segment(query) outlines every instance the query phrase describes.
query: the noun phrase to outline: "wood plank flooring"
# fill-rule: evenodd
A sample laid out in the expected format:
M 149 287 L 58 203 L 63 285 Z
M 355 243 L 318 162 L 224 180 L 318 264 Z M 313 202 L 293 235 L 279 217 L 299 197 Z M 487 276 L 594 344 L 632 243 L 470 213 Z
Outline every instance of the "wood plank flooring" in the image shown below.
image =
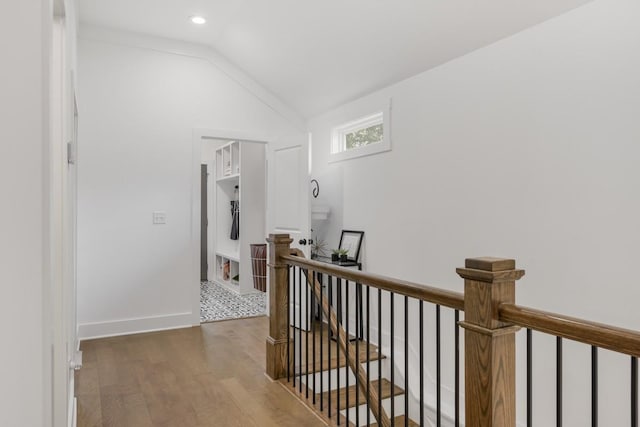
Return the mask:
M 326 425 L 279 383 L 270 381 L 265 375 L 265 339 L 268 329 L 268 318 L 254 318 L 204 324 L 199 327 L 86 341 L 82 343 L 84 366 L 76 375 L 76 394 L 78 398 L 78 427 L 193 427 L 222 426 L 226 427 L 297 426 L 313 427 Z

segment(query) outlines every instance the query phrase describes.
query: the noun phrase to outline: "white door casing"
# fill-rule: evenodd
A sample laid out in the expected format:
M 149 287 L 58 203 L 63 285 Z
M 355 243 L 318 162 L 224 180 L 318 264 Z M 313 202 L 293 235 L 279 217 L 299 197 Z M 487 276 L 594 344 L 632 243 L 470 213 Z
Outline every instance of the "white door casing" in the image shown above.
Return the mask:
M 55 16 L 52 28 L 51 106 L 50 175 L 50 250 L 51 280 L 52 380 L 52 425 L 62 427 L 73 425 L 75 419 L 74 390 L 74 367 L 81 363 L 76 353 L 78 348 L 76 295 L 77 283 L 76 277 L 77 265 L 77 173 L 76 166 L 78 113 L 75 86 L 75 76 L 71 65 L 66 18 L 62 16 Z

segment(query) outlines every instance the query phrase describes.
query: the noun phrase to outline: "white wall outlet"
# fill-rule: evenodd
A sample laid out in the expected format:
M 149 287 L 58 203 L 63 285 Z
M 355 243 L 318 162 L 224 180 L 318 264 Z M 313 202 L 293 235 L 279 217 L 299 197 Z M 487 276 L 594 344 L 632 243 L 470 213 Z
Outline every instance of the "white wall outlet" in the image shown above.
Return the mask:
M 166 224 L 166 212 L 162 211 L 154 211 L 153 214 L 153 224 Z

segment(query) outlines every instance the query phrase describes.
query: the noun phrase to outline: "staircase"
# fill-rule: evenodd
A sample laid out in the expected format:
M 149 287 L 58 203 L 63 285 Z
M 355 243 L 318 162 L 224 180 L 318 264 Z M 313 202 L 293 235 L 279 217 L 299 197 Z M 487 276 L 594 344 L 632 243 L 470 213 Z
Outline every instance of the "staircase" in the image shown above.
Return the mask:
M 516 335 L 521 328 L 526 335 L 526 394 L 522 402 L 526 409 L 527 424 L 531 426 L 533 414 L 543 426 L 574 415 L 563 410 L 562 399 L 558 399 L 555 412 L 536 410 L 533 388 L 540 379 L 533 375 L 534 361 L 540 351 L 533 338 L 539 334 L 555 337 L 555 351 L 543 345 L 542 352 L 555 353 L 555 394 L 560 397 L 573 396 L 572 390 L 585 385 L 562 373 L 562 366 L 575 360 L 563 360 L 562 344 L 566 340 L 588 346 L 591 366 L 591 425 L 597 425 L 603 414 L 599 411 L 599 376 L 606 376 L 612 367 L 598 366 L 599 350 L 611 351 L 630 359 L 630 373 L 628 382 L 619 386 L 630 391 L 627 407 L 631 427 L 640 427 L 640 368 L 640 332 L 515 304 L 515 284 L 524 274 L 513 259 L 490 257 L 468 258 L 456 272 L 464 281 L 464 293 L 359 271 L 306 259 L 299 250 L 291 248 L 292 238 L 286 234 L 271 234 L 269 238 L 270 326 L 266 342 L 266 374 L 273 379 L 282 381 L 331 425 L 348 425 L 415 426 L 416 417 L 425 426 L 460 425 L 487 427 L 497 426 L 516 427 Z M 404 351 L 390 342 L 390 353 L 384 355 L 374 346 L 362 341 L 354 341 L 341 326 L 342 306 L 339 297 L 350 302 L 349 283 L 363 286 L 367 294 L 366 313 L 372 310 L 378 321 L 378 334 L 382 330 L 383 308 L 388 312 L 390 338 L 404 333 Z M 320 303 L 323 323 L 317 322 L 307 333 L 292 327 L 292 305 L 305 306 L 300 303 L 303 291 L 307 302 L 307 291 Z M 449 312 L 453 321 L 452 351 L 446 356 L 453 364 L 454 385 L 449 390 L 441 383 L 442 333 L 446 330 L 441 323 L 441 308 Z M 435 406 L 430 408 L 425 395 L 425 349 L 435 350 Z M 404 384 L 413 382 L 410 399 L 405 399 L 406 391 L 389 381 L 391 364 L 386 356 L 395 361 L 405 356 L 395 367 L 403 367 Z M 410 330 L 418 337 L 419 363 L 412 370 L 407 356 Z M 339 298 L 323 297 L 322 287 L 314 277 L 319 274 L 329 278 L 327 290 L 335 289 Z M 435 326 L 435 340 L 424 344 L 425 328 Z M 435 321 L 424 318 L 423 306 L 435 307 Z M 448 405 L 442 402 L 443 389 L 453 394 Z M 604 425 L 625 425 L 616 415 L 613 421 L 607 419 Z M 349 320 L 349 304 L 345 304 L 344 318 Z M 371 289 L 377 294 L 373 304 L 369 299 Z M 413 420 L 404 418 L 405 412 L 413 415 Z M 300 308 L 297 325 L 302 326 Z M 394 330 L 394 319 L 402 325 Z M 329 339 L 329 331 L 336 337 L 336 341 Z M 566 383 L 574 386 L 567 392 Z M 357 377 L 360 388 L 354 388 Z M 304 313 L 310 313 L 308 304 Z
M 356 385 L 356 377 L 349 367 L 342 348 L 338 349 L 338 343 L 329 337 L 327 323 L 315 321 L 307 332 L 292 328 L 296 343 L 295 353 L 295 375 L 290 372 L 290 382 L 285 377 L 280 381 L 330 425 L 351 426 L 377 426 L 373 411 L 368 410 L 366 395 Z M 405 419 L 404 408 L 405 391 L 397 385 L 393 386 L 388 378 L 390 370 L 388 359 L 384 355 L 379 353 L 377 347 L 362 340 L 356 343 L 355 338 L 351 337 L 348 345 L 357 353 L 357 361 L 367 373 L 370 388 L 379 391 L 383 408 L 387 415 L 394 417 L 392 423 L 395 427 L 408 426 L 419 426 L 413 420 Z

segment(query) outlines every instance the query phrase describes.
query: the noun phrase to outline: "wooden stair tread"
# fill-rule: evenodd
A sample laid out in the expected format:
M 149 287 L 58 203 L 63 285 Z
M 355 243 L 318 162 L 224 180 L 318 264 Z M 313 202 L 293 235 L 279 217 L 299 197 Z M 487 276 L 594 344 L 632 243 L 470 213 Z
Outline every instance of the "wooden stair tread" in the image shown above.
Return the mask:
M 339 344 L 330 338 L 326 323 L 315 322 L 309 331 L 302 331 L 293 327 L 291 331 L 291 338 L 295 340 L 295 351 L 298 355 L 293 362 L 296 374 L 288 382 L 286 378 L 280 380 L 281 384 L 298 398 L 329 425 L 354 425 L 344 415 L 337 410 L 344 411 L 348 395 L 350 409 L 360 405 L 366 405 L 366 397 L 362 390 L 358 391 L 358 402 L 356 402 L 356 384 L 350 384 L 349 388 L 314 394 L 313 389 L 313 380 L 309 376 L 307 385 L 300 382 L 307 375 L 347 366 L 347 360 L 342 349 L 337 352 Z M 365 341 L 352 341 L 347 343 L 354 354 L 358 349 L 358 361 L 362 366 L 366 365 L 368 355 L 370 363 L 387 358 L 379 352 L 377 346 L 370 344 Z M 398 386 L 393 387 L 387 379 L 381 379 L 381 399 L 387 399 L 393 395 L 404 395 L 404 390 Z M 398 427 L 404 426 L 404 418 L 396 416 L 396 423 Z M 371 380 L 371 388 L 378 388 L 378 380 Z M 296 381 L 296 387 L 293 387 L 293 381 Z M 332 398 L 329 406 L 329 394 Z M 322 367 L 319 365 L 322 356 Z M 315 354 L 315 363 L 312 361 Z M 411 426 L 417 425 L 412 422 Z
M 340 351 L 340 357 L 336 358 L 334 353 L 332 358 L 325 354 L 321 365 L 320 355 L 316 356 L 315 364 L 313 364 L 313 360 L 311 354 L 309 357 L 310 364 L 308 366 L 303 364 L 298 371 L 300 375 L 310 374 L 346 366 L 348 361 Z M 376 351 L 369 351 L 369 361 L 373 362 L 386 357 L 380 354 Z M 366 351 L 361 350 L 359 360 L 360 364 L 366 364 L 367 359 L 367 355 Z M 301 361 L 306 362 L 306 358 L 304 354 Z
M 403 415 L 401 416 L 395 417 L 394 422 L 395 427 L 404 427 L 405 425 L 405 416 Z M 419 427 L 419 424 L 410 419 L 408 421 L 408 426 L 413 427 Z M 379 425 L 377 424 L 371 424 L 371 427 L 376 427 Z
M 336 340 L 331 338 L 326 322 L 321 322 L 316 321 L 312 323 L 309 331 L 302 331 L 292 326 L 291 334 L 291 338 L 299 339 L 303 339 L 303 346 L 304 348 L 307 341 L 307 334 L 308 338 L 309 353 L 313 348 L 313 339 L 315 335 L 316 348 L 316 352 L 319 352 L 320 340 L 325 348 L 329 345 L 334 348 L 338 344 Z M 357 340 L 355 336 L 349 333 L 349 341 L 354 347 Z M 363 339 L 358 342 L 360 346 L 366 346 L 367 342 Z M 369 345 L 370 350 L 377 351 L 377 346 L 370 344 Z
M 336 358 L 336 350 L 340 345 L 328 336 L 325 322 L 320 326 L 320 322 L 314 323 L 315 335 L 315 341 L 313 330 L 306 332 L 298 333 L 298 329 L 294 331 L 296 341 L 295 346 L 296 352 L 300 348 L 298 340 L 302 339 L 302 356 L 301 358 L 302 366 L 295 370 L 302 375 L 309 374 L 321 371 L 320 363 L 321 355 L 323 360 L 322 365 L 322 370 L 333 369 L 346 366 L 346 359 L 342 350 L 339 351 L 339 357 Z M 357 345 L 359 357 L 359 362 L 362 364 L 366 363 L 368 349 L 369 359 L 372 362 L 386 357 L 378 352 L 377 346 L 370 344 L 365 341 L 359 341 Z M 350 342 L 351 348 L 356 349 L 356 342 Z M 309 355 L 309 369 L 306 364 L 307 354 Z M 319 329 L 323 327 L 323 335 L 320 337 Z M 313 356 L 315 353 L 315 365 L 313 362 Z M 300 361 L 296 358 L 294 365 Z M 322 352 L 320 350 L 322 342 Z
M 349 397 L 348 402 L 348 407 L 352 407 L 360 405 L 366 404 L 366 397 L 361 389 L 356 392 L 356 385 L 351 385 L 347 388 L 342 388 L 338 390 L 334 390 L 318 394 L 317 396 L 322 395 L 326 402 L 329 398 L 329 392 L 331 395 L 331 400 L 334 401 L 339 395 L 340 408 L 345 408 L 347 405 L 347 396 Z M 397 386 L 394 387 L 392 392 L 392 384 L 388 380 L 383 378 L 381 386 L 381 398 L 384 399 L 389 398 L 393 395 L 400 395 L 404 394 L 404 390 Z M 371 389 L 378 391 L 379 380 L 375 380 L 370 383 Z M 356 394 L 358 395 L 358 401 L 356 404 Z
M 278 381 L 290 392 L 295 396 L 304 404 L 318 415 L 329 425 L 337 425 L 337 419 L 340 418 L 340 425 L 348 425 L 346 417 L 338 412 L 336 403 L 332 401 L 331 410 L 329 411 L 329 406 L 327 401 L 324 400 L 321 411 L 320 399 L 316 395 L 316 402 L 313 404 L 313 394 L 311 389 L 308 390 L 308 399 L 307 396 L 307 389 L 303 384 L 300 392 L 300 386 L 297 382 L 295 387 L 293 386 L 293 382 L 287 382 L 286 378 Z M 331 417 L 328 416 L 331 411 Z

